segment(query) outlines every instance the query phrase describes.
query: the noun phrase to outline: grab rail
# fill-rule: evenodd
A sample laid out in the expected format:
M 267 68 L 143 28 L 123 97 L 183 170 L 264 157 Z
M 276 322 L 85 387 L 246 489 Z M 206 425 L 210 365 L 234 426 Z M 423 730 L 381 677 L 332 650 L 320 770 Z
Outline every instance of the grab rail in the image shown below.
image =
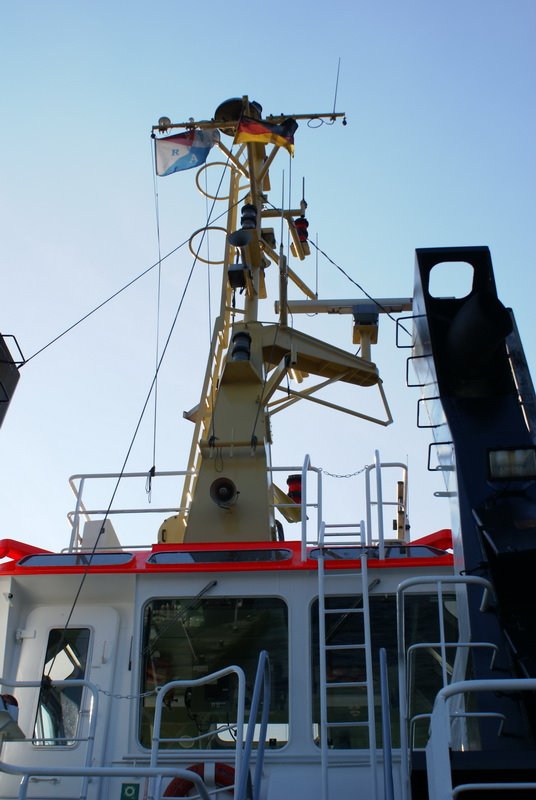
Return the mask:
M 27 790 L 30 777 L 78 777 L 93 778 L 98 777 L 111 778 L 118 777 L 141 778 L 154 778 L 160 783 L 163 777 L 186 779 L 194 784 L 202 800 L 211 800 L 202 778 L 195 773 L 184 768 L 162 765 L 157 768 L 153 767 L 136 767 L 132 766 L 118 767 L 45 767 L 37 766 L 29 768 L 20 767 L 0 761 L 0 770 L 9 774 L 21 776 L 22 779 L 17 800 L 27 800 Z
M 450 759 L 451 726 L 448 705 L 449 699 L 457 695 L 478 692 L 519 692 L 536 690 L 536 679 L 493 679 L 491 680 L 471 680 L 454 683 L 441 689 L 436 696 L 430 724 L 430 735 L 426 750 L 426 761 L 429 780 L 433 785 L 429 784 L 429 794 L 438 800 L 450 800 L 464 791 L 475 791 L 477 786 L 487 791 L 507 788 L 512 790 L 536 787 L 534 783 L 516 783 L 462 784 L 453 789 Z
M 130 509 L 87 509 L 82 498 L 86 480 L 141 478 L 147 478 L 147 472 L 132 472 L 130 473 L 98 473 L 74 474 L 69 479 L 69 484 L 76 498 L 75 511 L 69 512 L 67 516 L 72 528 L 69 549 L 74 550 L 82 541 L 79 533 L 80 517 L 84 516 L 87 522 L 90 518 L 90 514 L 105 514 L 107 518 L 111 515 L 133 513 L 166 513 L 170 512 L 177 513 L 180 509 L 176 508 L 160 509 L 153 508 L 149 509 L 134 508 Z M 153 477 L 176 477 L 191 474 L 186 470 L 181 471 L 166 471 L 156 472 Z M 78 480 L 80 485 L 75 485 Z
M 399 508 L 399 500 L 389 501 L 383 499 L 383 489 L 382 470 L 390 468 L 396 468 L 402 471 L 405 494 L 407 494 L 408 478 L 408 466 L 401 462 L 381 462 L 379 450 L 375 450 L 375 463 L 365 466 L 365 486 L 366 520 L 369 546 L 373 543 L 372 507 L 376 505 L 377 527 L 377 539 L 379 546 L 379 558 L 383 559 L 386 555 L 384 549 L 385 545 L 384 524 L 384 510 L 386 506 L 394 506 Z M 371 472 L 376 469 L 376 500 L 371 499 Z M 405 529 L 407 525 L 407 518 L 406 509 L 404 509 Z M 405 538 L 399 541 L 407 541 L 407 530 L 404 530 Z
M 404 599 L 406 590 L 418 586 L 435 586 L 438 598 L 438 619 L 442 653 L 443 675 L 443 684 L 447 685 L 447 675 L 445 670 L 446 658 L 446 648 L 456 648 L 457 642 L 447 642 L 445 635 L 443 605 L 442 599 L 445 585 L 452 587 L 468 585 L 477 585 L 483 589 L 483 595 L 480 610 L 485 611 L 489 602 L 489 598 L 493 595 L 493 588 L 490 582 L 478 576 L 449 576 L 431 575 L 406 579 L 400 583 L 397 589 L 397 630 L 400 728 L 402 796 L 405 800 L 409 795 L 409 754 L 408 727 L 409 723 L 407 673 L 407 655 L 405 641 L 405 622 Z
M 110 473 L 100 473 L 74 474 L 68 480 L 76 500 L 74 510 L 68 512 L 67 517 L 71 527 L 71 534 L 69 546 L 69 552 L 80 549 L 82 542 L 80 531 L 81 520 L 89 521 L 94 516 L 109 518 L 115 516 L 131 514 L 180 514 L 184 509 L 174 506 L 142 508 L 138 507 L 124 508 L 88 507 L 82 498 L 87 481 L 147 478 L 147 472 L 138 472 L 120 473 L 112 472 Z M 306 455 L 302 464 L 298 466 L 269 466 L 266 472 L 270 475 L 276 472 L 300 472 L 302 484 L 301 517 L 302 561 L 306 559 L 308 539 L 307 534 L 307 508 L 316 508 L 315 543 L 317 538 L 322 517 L 322 470 L 311 465 L 310 456 Z M 314 502 L 307 502 L 307 473 L 316 473 L 316 497 Z M 187 470 L 155 472 L 153 478 L 190 476 L 192 474 Z M 288 508 L 300 508 L 300 504 L 295 504 L 289 496 Z M 273 507 L 279 508 L 276 502 Z
M 238 685 L 236 733 L 235 766 L 235 775 L 241 776 L 242 753 L 244 737 L 245 691 L 246 687 L 245 680 L 245 673 L 241 667 L 233 665 L 197 679 L 174 680 L 163 685 L 158 692 L 156 699 L 154 722 L 150 762 L 151 767 L 156 768 L 158 760 L 159 747 L 160 741 L 178 741 L 178 739 L 163 739 L 160 735 L 164 700 L 168 692 L 179 687 L 185 688 L 201 686 L 208 683 L 212 683 L 228 675 L 233 674 L 237 675 Z M 155 786 L 153 792 L 149 792 L 148 800 L 152 800 L 158 796 Z M 212 735 L 214 731 L 210 731 L 207 736 Z M 237 796 L 235 784 L 235 797 Z M 188 773 L 188 779 L 189 777 L 192 773 Z
M 247 792 L 247 780 L 253 740 L 261 693 L 263 689 L 262 712 L 256 762 L 253 783 L 253 800 L 260 800 L 260 784 L 262 776 L 266 735 L 269 713 L 271 686 L 271 677 L 269 655 L 265 650 L 260 652 L 251 704 L 243 757 L 242 767 L 239 776 L 236 794 L 237 800 L 246 800 Z
M 313 467 L 311 463 L 310 456 L 306 454 L 302 465 L 294 467 L 287 466 L 269 467 L 268 472 L 296 472 L 300 469 L 301 475 L 301 559 L 304 562 L 307 558 L 307 545 L 310 543 L 316 544 L 322 523 L 322 470 L 317 467 Z M 307 513 L 307 508 L 316 508 L 316 515 L 315 538 L 312 542 L 309 542 L 307 531 L 307 524 L 308 520 Z M 316 502 L 308 502 L 307 476 L 309 472 L 316 473 L 317 479 L 317 483 Z M 296 507 L 296 504 L 291 501 L 286 505 L 291 508 Z M 276 503 L 275 508 L 279 507 Z
M 55 680 L 50 683 L 52 688 L 75 687 L 84 687 L 91 693 L 91 700 L 89 704 L 89 729 L 86 737 L 68 737 L 71 742 L 87 742 L 87 746 L 85 758 L 85 767 L 80 769 L 87 769 L 93 758 L 96 727 L 98 719 L 98 687 L 90 681 L 82 679 L 68 680 Z M 39 768 L 27 766 L 19 766 L 0 761 L 0 771 L 23 776 L 23 781 L 21 785 L 21 791 L 24 781 L 24 776 L 43 775 L 55 776 L 58 771 L 54 768 L 49 772 L 42 772 Z M 27 688 L 42 688 L 42 681 L 9 681 L 0 676 L 0 686 L 7 686 L 14 689 Z M 33 743 L 37 739 L 48 743 L 60 741 L 64 742 L 67 737 L 65 735 L 61 737 L 49 738 L 36 737 L 17 739 L 21 743 Z M 80 777 L 85 777 L 80 794 L 80 800 L 86 800 L 88 785 L 88 775 L 79 771 L 75 774 Z M 26 798 L 26 789 L 19 797 Z
M 390 709 L 389 692 L 386 649 L 381 647 L 379 651 L 380 663 L 380 685 L 382 728 L 383 752 L 384 792 L 385 800 L 394 800 L 393 769 L 392 756 L 391 720 Z

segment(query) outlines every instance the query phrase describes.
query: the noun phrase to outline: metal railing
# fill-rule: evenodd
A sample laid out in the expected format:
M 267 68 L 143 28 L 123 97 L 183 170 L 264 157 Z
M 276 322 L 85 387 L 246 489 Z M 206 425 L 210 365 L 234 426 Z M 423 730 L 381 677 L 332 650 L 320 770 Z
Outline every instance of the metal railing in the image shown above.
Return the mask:
M 145 767 L 99 767 L 95 766 L 77 767 L 20 767 L 0 761 L 0 771 L 19 776 L 22 778 L 18 796 L 18 800 L 27 800 L 27 793 L 30 780 L 35 777 L 44 778 L 48 777 L 55 778 L 67 777 L 76 778 L 81 777 L 85 779 L 85 783 L 94 778 L 116 778 L 120 777 L 137 778 L 154 778 L 161 790 L 161 782 L 164 777 L 184 779 L 194 784 L 199 795 L 204 800 L 210 800 L 209 794 L 202 778 L 192 771 L 167 765 L 161 765 L 157 768 Z
M 259 735 L 259 740 L 253 782 L 253 789 L 252 800 L 260 800 L 260 786 L 262 777 L 267 728 L 268 724 L 271 689 L 271 679 L 269 655 L 266 651 L 261 651 L 259 658 L 253 691 L 241 769 L 238 780 L 236 796 L 238 800 L 246 800 L 247 796 L 249 767 L 257 717 L 262 694 L 262 712 Z
M 181 688 L 185 689 L 213 683 L 223 677 L 234 674 L 237 678 L 238 686 L 236 706 L 236 725 L 231 726 L 236 729 L 235 750 L 235 776 L 241 776 L 241 761 L 243 753 L 245 704 L 245 692 L 246 688 L 244 672 L 240 666 L 233 665 L 198 679 L 175 680 L 168 682 L 161 687 L 157 695 L 156 701 L 150 761 L 150 766 L 156 769 L 158 762 L 158 756 L 161 743 L 184 742 L 190 743 L 194 741 L 213 736 L 215 731 L 209 731 L 195 738 L 189 737 L 165 738 L 161 737 L 162 716 L 166 695 L 175 689 Z M 157 778 L 155 783 L 148 795 L 148 800 L 160 799 L 159 788 L 161 781 Z M 236 792 L 237 783 L 235 786 L 235 800 L 238 800 Z
M 429 785 L 429 796 L 434 800 L 452 800 L 464 792 L 481 791 L 515 791 L 536 789 L 536 782 L 510 782 L 470 783 L 460 784 L 453 789 L 450 757 L 451 741 L 451 719 L 457 716 L 449 711 L 449 700 L 454 697 L 477 692 L 517 693 L 527 691 L 536 692 L 536 679 L 494 679 L 492 680 L 472 680 L 453 683 L 440 690 L 436 697 L 430 723 L 430 735 L 426 750 L 426 760 Z
M 69 483 L 76 499 L 75 508 L 67 514 L 71 529 L 69 552 L 80 550 L 84 544 L 80 528 L 83 521 L 89 522 L 92 518 L 99 517 L 111 518 L 115 516 L 149 514 L 179 514 L 185 510 L 177 506 L 155 507 L 157 506 L 143 507 L 136 506 L 124 508 L 89 507 L 84 501 L 84 492 L 89 481 L 147 479 L 147 472 L 131 472 L 127 473 L 97 473 L 77 474 L 70 476 Z M 300 536 L 302 543 L 302 561 L 306 558 L 307 545 L 317 542 L 322 516 L 322 469 L 312 466 L 309 455 L 306 455 L 302 464 L 295 466 L 268 466 L 268 475 L 278 472 L 297 473 L 301 474 L 302 495 L 301 506 L 292 501 L 290 497 L 288 503 L 273 503 L 274 509 L 301 508 L 301 527 Z M 177 478 L 190 476 L 189 471 L 157 471 L 151 478 Z M 316 497 L 309 501 L 308 479 L 311 473 L 316 476 Z M 311 540 L 308 531 L 308 509 L 316 509 L 316 518 Z
M 103 515 L 107 518 L 115 515 L 134 514 L 177 513 L 181 510 L 175 507 L 158 508 L 154 507 L 146 508 L 87 508 L 83 500 L 83 494 L 87 480 L 120 480 L 138 478 L 147 479 L 148 472 L 132 472 L 128 473 L 92 473 L 72 475 L 68 481 L 76 499 L 75 509 L 67 514 L 71 527 L 71 536 L 69 548 L 72 552 L 82 545 L 82 537 L 80 533 L 80 527 L 81 517 L 90 522 L 91 516 Z M 164 471 L 155 473 L 153 477 L 173 477 L 186 476 L 188 471 Z
M 388 676 L 387 653 L 385 648 L 380 648 L 379 652 L 380 664 L 380 684 L 381 706 L 382 730 L 383 754 L 384 796 L 385 800 L 394 800 L 394 791 L 392 749 L 391 722 Z
M 384 543 L 385 539 L 384 530 L 384 521 L 383 516 L 385 507 L 389 506 L 393 506 L 399 509 L 399 504 L 398 500 L 390 501 L 383 499 L 383 491 L 382 470 L 392 468 L 401 469 L 403 476 L 403 481 L 405 488 L 405 493 L 407 496 L 408 474 L 408 469 L 406 464 L 399 462 L 389 462 L 381 463 L 379 451 L 375 450 L 375 463 L 365 466 L 366 513 L 367 535 L 368 533 L 367 543 L 372 545 L 373 517 L 373 508 L 376 507 L 377 527 L 377 539 L 379 547 L 379 558 L 383 559 L 385 556 Z M 373 470 L 376 474 L 376 499 L 372 500 L 371 483 L 371 475 Z
M 0 771 L 21 777 L 18 800 L 26 800 L 30 780 L 36 779 L 82 778 L 80 800 L 86 800 L 90 778 L 103 778 L 125 777 L 150 779 L 148 799 L 159 800 L 162 796 L 162 782 L 164 778 L 179 778 L 192 782 L 202 800 L 209 800 L 209 793 L 201 776 L 190 770 L 157 763 L 161 742 L 191 742 L 215 734 L 212 730 L 197 737 L 164 738 L 160 736 L 164 703 L 167 694 L 177 688 L 189 688 L 212 683 L 231 674 L 236 675 L 238 686 L 236 706 L 236 724 L 231 725 L 235 736 L 235 773 L 234 800 L 246 800 L 249 786 L 248 779 L 257 718 L 262 700 L 262 708 L 259 738 L 253 782 L 253 800 L 259 800 L 270 705 L 270 665 L 268 653 L 261 650 L 253 690 L 248 723 L 245 737 L 244 730 L 246 686 L 244 670 L 237 666 L 230 666 L 199 679 L 172 681 L 162 686 L 157 694 L 150 762 L 148 767 L 105 767 L 93 765 L 95 734 L 98 717 L 98 687 L 87 680 L 72 680 L 54 681 L 51 685 L 55 688 L 83 686 L 91 693 L 91 701 L 83 706 L 89 708 L 89 729 L 86 737 L 69 737 L 70 742 L 88 742 L 83 765 L 68 767 L 11 764 L 0 760 Z M 12 688 L 41 688 L 41 681 L 15 682 L 0 679 L 0 684 Z M 60 743 L 59 737 L 44 739 L 38 739 L 50 743 Z M 35 744 L 35 737 L 31 739 L 17 739 L 17 741 Z
M 309 455 L 305 455 L 302 465 L 296 466 L 289 466 L 269 467 L 269 472 L 292 472 L 301 474 L 301 558 L 304 562 L 307 557 L 307 546 L 310 544 L 316 544 L 319 535 L 322 522 L 322 469 L 312 466 Z M 308 474 L 313 472 L 316 476 L 316 501 L 310 502 L 308 499 Z M 316 524 L 314 528 L 312 539 L 309 539 L 307 509 L 316 508 Z M 296 503 L 289 499 L 289 503 L 281 504 L 274 503 L 274 508 L 296 508 Z
M 439 576 L 412 577 L 401 582 L 397 589 L 397 629 L 400 729 L 402 797 L 406 799 L 409 795 L 409 765 L 411 725 L 409 709 L 410 705 L 408 678 L 412 655 L 417 648 L 406 648 L 405 619 L 405 596 L 407 591 L 416 587 L 435 586 L 438 603 L 438 622 L 439 636 L 437 641 L 427 644 L 438 648 L 440 654 L 442 683 L 443 687 L 448 686 L 447 650 L 466 651 L 473 647 L 490 647 L 494 653 L 492 644 L 451 641 L 446 640 L 444 609 L 444 592 L 446 587 L 454 588 L 475 585 L 482 587 L 483 593 L 480 611 L 486 611 L 489 599 L 493 594 L 493 588 L 490 582 L 478 576 Z M 427 643 L 419 643 L 421 649 Z M 425 718 L 418 714 L 414 721 L 418 718 Z
M 87 796 L 89 777 L 88 770 L 93 759 L 96 727 L 98 720 L 98 687 L 90 681 L 81 679 L 69 680 L 55 680 L 51 682 L 50 686 L 57 689 L 82 687 L 89 691 L 91 698 L 89 703 L 84 702 L 84 708 L 88 708 L 89 718 L 89 728 L 86 736 L 68 736 L 64 734 L 60 737 L 37 737 L 17 739 L 22 744 L 26 743 L 33 746 L 40 743 L 46 743 L 47 745 L 60 744 L 64 745 L 67 741 L 71 744 L 87 742 L 84 766 L 70 769 L 65 775 L 84 778 L 80 793 L 80 800 L 84 800 Z M 0 770 L 9 774 L 21 775 L 23 779 L 19 798 L 25 798 L 28 779 L 33 776 L 57 776 L 58 772 L 55 767 L 44 771 L 39 767 L 15 765 L 0 761 Z M 36 689 L 42 687 L 42 681 L 10 681 L 0 677 L 0 685 L 16 689 L 32 688 Z M 84 715 L 80 715 L 81 720 Z

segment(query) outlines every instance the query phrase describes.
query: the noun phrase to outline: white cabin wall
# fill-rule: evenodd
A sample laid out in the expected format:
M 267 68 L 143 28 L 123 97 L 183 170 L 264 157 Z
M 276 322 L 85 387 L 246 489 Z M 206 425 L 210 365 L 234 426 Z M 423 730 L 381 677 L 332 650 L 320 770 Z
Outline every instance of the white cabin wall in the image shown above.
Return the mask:
M 128 603 L 114 605 L 119 614 L 120 622 L 116 650 L 114 679 L 112 685 L 111 710 L 107 734 L 107 742 L 105 764 L 109 766 L 121 762 L 125 755 L 129 752 L 132 733 L 137 727 L 138 701 L 132 697 L 139 693 L 138 682 L 138 668 L 136 655 L 137 623 L 133 600 Z M 132 581 L 132 589 L 134 592 L 134 581 Z
M 310 627 L 309 622 L 310 604 L 316 595 L 316 572 L 262 572 L 248 573 L 183 573 L 176 575 L 140 576 L 136 600 L 137 618 L 134 627 L 137 632 L 134 642 L 137 650 L 137 668 L 133 676 L 134 693 L 139 691 L 139 657 L 142 610 L 148 599 L 159 597 L 194 597 L 214 578 L 218 584 L 205 597 L 232 596 L 243 597 L 267 596 L 280 597 L 287 603 L 289 626 L 289 669 L 291 689 L 289 699 L 289 719 L 291 727 L 291 742 L 277 752 L 286 752 L 290 749 L 317 755 L 318 751 L 312 740 L 309 723 L 311 706 L 310 685 Z M 137 733 L 135 724 L 132 728 L 131 752 L 146 752 L 137 741 Z M 296 680 L 296 674 L 301 675 L 303 680 Z
M 138 575 L 135 606 L 132 673 L 130 681 L 132 694 L 139 693 L 141 623 L 144 605 L 151 599 L 161 597 L 195 597 L 212 579 L 218 582 L 204 597 L 233 596 L 272 596 L 284 599 L 288 608 L 289 632 L 289 708 L 290 742 L 282 748 L 267 752 L 267 759 L 277 761 L 285 754 L 319 759 L 319 750 L 313 741 L 311 725 L 312 712 L 311 639 L 311 606 L 318 595 L 318 579 L 316 571 L 274 571 L 210 573 L 206 572 L 148 575 Z M 413 570 L 370 570 L 369 581 L 380 580 L 373 590 L 374 594 L 394 594 L 400 581 L 415 574 Z M 149 753 L 137 741 L 137 701 L 132 701 L 129 734 L 129 754 Z M 341 577 L 334 592 L 338 594 L 361 593 L 361 582 L 357 573 L 349 572 L 346 579 Z M 438 573 L 451 571 L 442 567 L 433 571 Z M 119 730 L 120 723 L 116 721 Z
M 12 588 L 12 578 L 8 576 L 2 576 L 0 579 L 0 630 L 4 632 L 0 639 L 0 675 L 5 677 L 9 675 L 10 664 L 15 636 L 14 630 L 15 628 L 14 621 L 16 612 Z
M 81 575 L 37 575 L 33 574 L 19 578 L 0 577 L 0 622 L 6 635 L 0 638 L 0 662 L 5 679 L 17 679 L 23 643 L 36 640 L 35 624 L 31 630 L 27 623 L 36 609 L 49 609 L 44 618 L 61 613 L 61 618 L 66 620 L 70 613 L 76 592 L 80 586 Z M 135 575 L 110 575 L 100 574 L 87 577 L 78 600 L 71 627 L 75 626 L 78 613 L 89 606 L 103 610 L 103 620 L 117 618 L 117 634 L 103 646 L 103 652 L 92 653 L 92 665 L 88 678 L 98 685 L 100 671 L 106 666 L 108 690 L 115 694 L 128 695 L 132 693 L 132 673 L 129 669 L 131 642 L 135 620 L 134 607 Z M 128 737 L 127 731 L 116 731 L 117 724 L 123 726 L 129 722 L 131 702 L 123 699 L 119 708 L 113 700 L 107 732 L 107 739 L 112 752 L 116 749 L 111 743 L 118 740 L 124 742 Z M 25 680 L 41 681 L 48 633 L 36 648 L 33 658 L 33 675 L 25 675 Z M 31 701 L 33 708 L 39 690 L 25 689 L 25 695 L 35 695 Z M 5 688 L 16 696 L 18 691 Z M 31 730 L 24 730 L 27 736 L 31 736 Z M 51 628 L 57 626 L 51 618 Z M 21 708 L 22 716 L 26 718 L 25 710 Z

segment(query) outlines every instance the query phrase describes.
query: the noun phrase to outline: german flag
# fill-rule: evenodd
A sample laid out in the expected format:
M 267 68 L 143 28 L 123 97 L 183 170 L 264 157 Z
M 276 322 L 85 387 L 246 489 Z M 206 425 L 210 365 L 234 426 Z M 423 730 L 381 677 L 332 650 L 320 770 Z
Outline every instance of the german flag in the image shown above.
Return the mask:
M 269 144 L 270 143 L 282 147 L 288 150 L 292 156 L 294 152 L 294 134 L 298 126 L 296 120 L 289 118 L 279 124 L 275 124 L 264 121 L 254 119 L 243 115 L 237 127 L 234 144 L 254 142 Z

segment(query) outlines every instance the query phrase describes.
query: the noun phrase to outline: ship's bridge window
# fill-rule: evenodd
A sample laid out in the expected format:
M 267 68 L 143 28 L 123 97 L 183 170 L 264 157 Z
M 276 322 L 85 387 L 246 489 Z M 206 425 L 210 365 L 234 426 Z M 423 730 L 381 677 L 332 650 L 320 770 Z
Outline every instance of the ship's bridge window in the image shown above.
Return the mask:
M 75 744 L 78 731 L 83 690 L 81 686 L 54 687 L 54 681 L 83 680 L 86 674 L 90 636 L 90 629 L 54 629 L 50 631 L 43 670 L 42 687 L 40 691 L 36 718 L 33 735 L 33 744 L 43 746 L 67 746 Z
M 277 597 L 218 597 L 214 598 L 160 598 L 149 601 L 144 610 L 141 658 L 141 699 L 139 734 L 141 745 L 151 747 L 155 701 L 154 689 L 174 680 L 195 680 L 232 665 L 242 667 L 246 677 L 246 718 L 253 688 L 260 650 L 267 650 L 271 666 L 271 697 L 268 736 L 271 747 L 282 747 L 288 740 L 288 616 L 286 603 Z M 160 736 L 162 749 L 217 749 L 234 748 L 236 733 L 236 678 L 232 675 L 197 687 L 171 689 L 165 699 Z
M 292 559 L 292 551 L 287 549 L 260 549 L 258 550 L 236 550 L 216 551 L 211 550 L 189 551 L 161 551 L 153 554 L 148 558 L 147 563 L 160 565 L 177 564 L 229 563 L 242 563 L 271 562 Z
M 399 746 L 399 717 L 397 651 L 397 622 L 396 599 L 395 595 L 371 595 L 369 599 L 372 665 L 372 675 L 367 677 L 363 607 L 361 595 L 326 597 L 325 638 L 327 720 L 330 724 L 328 746 L 334 749 L 369 749 L 369 718 L 367 700 L 367 684 L 371 677 L 374 690 L 374 719 L 376 742 L 382 747 L 379 660 L 379 649 L 386 648 L 387 657 L 392 743 L 395 748 Z M 442 677 L 440 651 L 437 645 L 439 634 L 438 595 L 425 593 L 405 596 L 405 626 L 407 647 L 418 643 L 422 646 L 415 650 L 409 668 L 409 711 L 411 717 L 430 714 L 436 694 L 442 687 Z M 316 600 L 311 607 L 312 644 L 313 714 L 312 727 L 314 742 L 319 745 L 321 736 L 320 715 L 319 606 Z M 458 632 L 454 596 L 444 593 L 443 598 L 443 614 L 445 625 L 445 642 L 454 643 L 458 640 Z M 415 724 L 413 741 L 417 747 L 426 743 L 429 718 Z M 447 672 L 452 675 L 455 658 L 461 652 L 451 644 L 447 644 Z
M 75 553 L 64 553 L 40 554 L 25 556 L 18 562 L 18 566 L 35 568 L 36 567 L 52 568 L 59 567 L 88 567 L 117 566 L 129 563 L 133 558 L 133 554 L 128 552 L 110 552 L 106 553 L 98 552 L 77 552 Z
M 368 558 L 379 558 L 379 548 L 375 546 L 365 548 L 357 546 L 342 547 L 338 546 L 335 548 L 317 548 L 310 551 L 309 558 L 317 560 L 322 556 L 325 561 L 340 560 L 351 560 L 360 559 L 364 551 Z M 385 546 L 385 559 L 414 558 L 429 558 L 445 556 L 447 552 L 437 548 L 425 545 L 414 545 L 401 543 L 403 544 L 389 545 Z

